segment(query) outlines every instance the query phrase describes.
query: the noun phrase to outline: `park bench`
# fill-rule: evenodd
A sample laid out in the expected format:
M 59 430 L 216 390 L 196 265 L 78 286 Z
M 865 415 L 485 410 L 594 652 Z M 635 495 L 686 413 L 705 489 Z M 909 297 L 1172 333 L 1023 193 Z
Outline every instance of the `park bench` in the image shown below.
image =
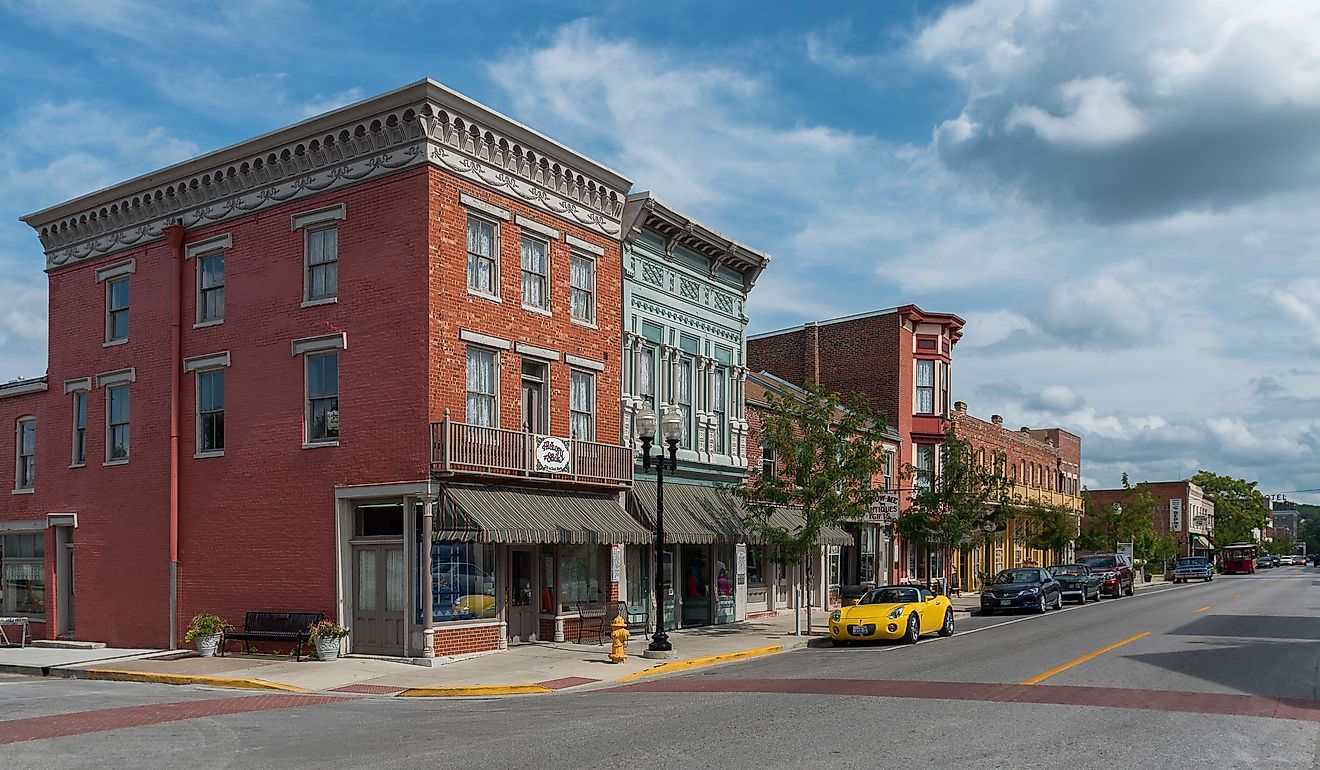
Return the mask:
M 310 626 L 324 619 L 324 613 L 294 612 L 247 612 L 244 625 L 241 629 L 223 631 L 220 646 L 220 653 L 223 657 L 227 642 L 232 640 L 245 641 L 255 640 L 266 641 L 291 641 L 295 643 L 295 658 L 300 661 L 301 648 L 308 640 Z
M 577 602 L 577 610 L 580 618 L 577 642 L 581 643 L 584 631 L 595 631 L 597 644 L 603 644 L 602 639 L 614 618 L 620 616 L 627 617 L 627 610 L 624 602 Z

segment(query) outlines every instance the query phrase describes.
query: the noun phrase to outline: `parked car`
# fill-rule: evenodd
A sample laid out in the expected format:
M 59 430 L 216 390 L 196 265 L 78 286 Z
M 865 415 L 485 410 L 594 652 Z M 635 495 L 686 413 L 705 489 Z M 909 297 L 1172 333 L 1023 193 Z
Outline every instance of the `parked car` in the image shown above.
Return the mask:
M 1257 558 L 1256 565 L 1257 570 L 1272 568 L 1274 566 L 1273 559 L 1270 555 L 1262 555 Z
M 1185 557 L 1179 559 L 1174 571 L 1174 578 L 1173 582 L 1177 583 L 1197 579 L 1207 582 L 1213 580 L 1213 569 L 1209 560 L 1205 557 Z
M 983 614 L 992 614 L 998 610 L 1031 609 L 1042 613 L 1052 607 L 1056 609 L 1062 607 L 1062 589 L 1060 584 L 1047 570 L 1039 568 L 1016 568 L 1000 571 L 981 595 L 981 610 Z
M 1116 597 L 1124 595 L 1132 596 L 1134 592 L 1134 572 L 1131 562 L 1125 554 L 1111 553 L 1085 555 L 1077 559 L 1078 563 L 1087 565 L 1094 571 L 1100 573 L 1102 580 L 1101 588 L 1102 594 Z
M 1064 598 L 1076 598 L 1081 605 L 1092 599 L 1099 601 L 1101 597 L 1101 589 L 1102 577 L 1088 566 L 1083 564 L 1063 564 L 1049 567 L 1049 572 L 1059 583 L 1061 587 L 1061 592 Z
M 942 638 L 954 634 L 954 618 L 950 600 L 945 596 L 935 594 L 923 586 L 886 585 L 871 589 L 856 603 L 833 611 L 830 616 L 829 633 L 832 644 L 839 645 L 855 641 L 900 640 L 912 644 L 917 642 L 922 634 L 936 631 Z

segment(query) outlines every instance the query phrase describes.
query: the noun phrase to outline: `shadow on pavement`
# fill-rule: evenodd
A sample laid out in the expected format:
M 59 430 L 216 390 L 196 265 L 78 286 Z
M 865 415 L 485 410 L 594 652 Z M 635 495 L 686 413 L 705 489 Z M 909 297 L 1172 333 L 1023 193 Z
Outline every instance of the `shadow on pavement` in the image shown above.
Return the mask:
M 1191 648 L 1172 652 L 1123 655 L 1126 659 L 1145 663 L 1164 670 L 1230 688 L 1239 692 L 1269 697 L 1306 700 L 1314 700 L 1316 696 L 1311 676 L 1298 676 L 1298 672 L 1313 669 L 1315 662 L 1314 640 L 1304 641 L 1290 639 L 1273 641 L 1260 640 L 1240 641 L 1218 638 L 1190 642 Z
M 1320 617 L 1259 616 L 1255 615 L 1208 615 L 1167 633 L 1172 635 L 1229 637 L 1247 639 L 1305 640 L 1310 641 L 1320 640 Z

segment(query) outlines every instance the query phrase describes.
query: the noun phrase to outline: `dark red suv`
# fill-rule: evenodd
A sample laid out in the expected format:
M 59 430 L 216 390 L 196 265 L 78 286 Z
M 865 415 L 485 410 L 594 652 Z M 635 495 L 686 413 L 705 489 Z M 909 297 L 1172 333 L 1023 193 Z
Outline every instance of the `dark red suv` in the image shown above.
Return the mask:
M 1125 554 L 1103 553 L 1078 557 L 1077 562 L 1091 567 L 1092 571 L 1102 577 L 1101 594 L 1114 597 L 1125 595 L 1132 596 L 1134 592 L 1134 572 L 1131 562 Z

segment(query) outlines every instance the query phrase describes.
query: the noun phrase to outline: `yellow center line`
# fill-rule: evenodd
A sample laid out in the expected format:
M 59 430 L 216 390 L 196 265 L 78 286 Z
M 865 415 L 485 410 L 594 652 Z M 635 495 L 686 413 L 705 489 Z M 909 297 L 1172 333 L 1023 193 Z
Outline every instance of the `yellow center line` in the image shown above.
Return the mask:
M 1197 613 L 1201 613 L 1206 611 L 1211 608 L 1208 604 L 1207 606 L 1203 606 L 1198 608 L 1193 612 Z
M 1231 600 L 1235 600 L 1241 598 L 1241 594 L 1234 594 L 1231 596 Z
M 1150 635 L 1150 631 L 1144 631 L 1130 637 L 1087 654 L 1081 657 L 1023 681 L 1019 684 L 1026 685 L 1035 685 L 1059 673 L 1065 671 L 1115 649 Z

